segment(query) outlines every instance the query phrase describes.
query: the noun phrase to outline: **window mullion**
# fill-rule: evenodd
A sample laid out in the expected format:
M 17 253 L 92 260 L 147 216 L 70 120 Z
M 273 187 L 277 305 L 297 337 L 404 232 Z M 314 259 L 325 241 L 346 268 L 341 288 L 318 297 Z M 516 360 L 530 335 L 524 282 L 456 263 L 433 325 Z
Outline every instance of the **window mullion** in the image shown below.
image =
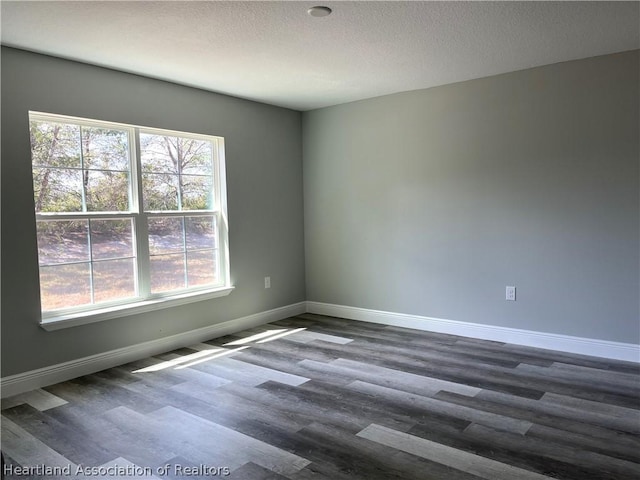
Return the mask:
M 181 140 L 176 137 L 176 159 L 177 181 L 178 210 L 183 211 L 183 194 L 182 171 L 182 166 L 181 162 L 182 158 L 182 149 Z
M 188 280 L 188 265 L 187 252 L 186 229 L 186 217 L 183 215 L 182 220 L 183 250 L 184 268 L 184 285 L 187 289 L 189 285 Z
M 132 217 L 135 213 L 135 211 L 115 211 L 113 212 L 88 212 L 66 213 L 68 212 L 60 213 L 52 213 L 48 212 L 44 213 L 36 213 L 36 219 L 39 221 L 66 220 L 84 220 L 90 217 L 93 219 L 124 219 Z
M 80 150 L 80 161 L 81 183 L 82 183 L 81 190 L 82 212 L 85 213 L 89 210 L 87 209 L 86 196 L 85 173 L 84 159 L 84 155 L 83 132 L 82 134 L 83 127 L 79 126 L 78 130 L 79 134 Z
M 88 250 L 89 260 L 89 272 L 90 288 L 91 304 L 95 303 L 94 275 L 93 266 L 94 266 L 93 257 L 93 245 L 91 233 L 91 219 L 87 217 L 87 226 L 88 230 L 87 235 Z
M 141 158 L 140 133 L 137 127 L 132 130 L 133 139 L 131 156 L 132 160 L 132 188 L 133 208 L 135 211 L 135 241 L 137 256 L 137 277 L 138 295 L 143 298 L 147 298 L 151 294 L 150 281 L 150 264 L 147 215 L 144 213 L 143 201 L 142 169 Z

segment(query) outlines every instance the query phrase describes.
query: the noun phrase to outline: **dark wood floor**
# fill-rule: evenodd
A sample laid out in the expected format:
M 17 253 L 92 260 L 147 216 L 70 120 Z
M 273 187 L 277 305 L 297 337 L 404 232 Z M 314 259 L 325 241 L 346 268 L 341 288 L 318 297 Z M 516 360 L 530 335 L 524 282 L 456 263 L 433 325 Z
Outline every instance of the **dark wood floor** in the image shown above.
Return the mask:
M 14 478 L 43 478 L 45 473 L 58 473 L 49 478 L 117 478 L 118 474 L 135 474 L 137 478 L 332 479 L 455 479 L 520 480 L 553 478 L 576 479 L 640 479 L 640 365 L 447 335 L 306 314 L 41 389 L 4 400 L 2 415 L 2 448 L 9 465 L 27 467 L 26 472 L 13 468 Z

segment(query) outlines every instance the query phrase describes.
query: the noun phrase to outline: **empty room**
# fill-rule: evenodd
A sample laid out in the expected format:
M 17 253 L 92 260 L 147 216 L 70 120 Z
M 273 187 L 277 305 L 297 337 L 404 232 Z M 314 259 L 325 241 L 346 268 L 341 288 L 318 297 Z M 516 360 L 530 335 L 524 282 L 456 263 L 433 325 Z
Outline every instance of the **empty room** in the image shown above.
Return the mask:
M 107 479 L 372 480 L 635 480 L 640 478 L 640 2 L 195 1 L 1 1 L 1 478 Z

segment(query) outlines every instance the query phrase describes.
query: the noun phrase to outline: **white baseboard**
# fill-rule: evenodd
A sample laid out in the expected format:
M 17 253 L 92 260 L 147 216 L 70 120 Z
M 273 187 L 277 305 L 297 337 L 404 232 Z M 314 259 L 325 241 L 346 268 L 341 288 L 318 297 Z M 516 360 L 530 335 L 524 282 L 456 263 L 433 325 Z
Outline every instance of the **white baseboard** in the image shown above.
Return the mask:
M 290 305 L 201 328 L 183 333 L 90 356 L 18 374 L 2 378 L 0 382 L 2 388 L 1 392 L 3 398 L 64 381 L 144 358 L 243 330 L 304 313 L 306 309 L 306 301 Z
M 464 322 L 414 315 L 396 313 L 307 301 L 307 312 L 374 323 L 463 336 L 546 349 L 640 363 L 640 345 L 585 338 L 556 334 Z
M 397 313 L 307 301 L 286 306 L 167 337 L 58 364 L 2 378 L 0 382 L 3 398 L 71 379 L 165 352 L 307 312 L 381 324 L 463 336 L 606 358 L 640 363 L 640 346 L 638 345 L 509 328 Z

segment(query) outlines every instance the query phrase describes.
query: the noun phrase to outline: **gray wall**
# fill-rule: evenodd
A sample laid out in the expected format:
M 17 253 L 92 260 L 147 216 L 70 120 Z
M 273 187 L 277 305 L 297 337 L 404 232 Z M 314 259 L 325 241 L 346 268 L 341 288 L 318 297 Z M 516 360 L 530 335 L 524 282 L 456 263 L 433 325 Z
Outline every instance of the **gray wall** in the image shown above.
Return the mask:
M 305 299 L 352 306 L 639 344 L 640 230 L 638 51 L 566 63 L 420 91 L 404 93 L 305 113 L 301 122 L 300 113 L 109 70 L 2 47 L 2 377 L 186 331 L 297 302 Z M 49 333 L 38 327 L 39 306 L 37 257 L 28 136 L 28 109 L 226 137 L 226 149 L 232 280 L 237 288 L 229 297 Z M 504 301 L 504 285 L 518 286 L 518 301 Z M 263 289 L 263 276 L 272 276 L 272 289 Z M 305 210 L 303 231 L 303 165 Z
M 622 342 L 639 343 L 639 119 L 639 51 L 553 65 L 441 87 L 392 95 L 303 113 L 303 137 L 307 300 Z M 517 285 L 517 302 L 505 302 L 505 285 Z
M 305 300 L 301 128 L 301 113 L 113 71 L 2 47 L 2 169 L 1 173 L 2 215 L 2 376 L 9 375 L 182 332 Z M 30 167 L 28 110 L 32 110 L 220 136 L 225 137 L 227 173 L 231 276 L 236 289 L 227 297 L 159 311 L 46 333 L 38 325 L 39 307 L 37 253 Z M 268 274 L 272 279 L 272 289 L 264 290 L 263 279 Z

